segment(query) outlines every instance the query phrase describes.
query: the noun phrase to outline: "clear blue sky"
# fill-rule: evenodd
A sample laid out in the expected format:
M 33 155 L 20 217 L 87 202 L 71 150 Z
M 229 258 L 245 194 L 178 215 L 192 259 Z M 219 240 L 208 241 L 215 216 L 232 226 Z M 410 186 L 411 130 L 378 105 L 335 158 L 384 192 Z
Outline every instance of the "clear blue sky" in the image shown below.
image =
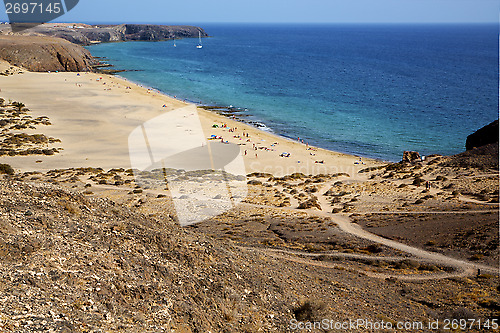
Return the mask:
M 223 22 L 326 23 L 413 23 L 498 22 L 500 5 L 498 0 L 302 0 L 190 0 L 186 1 L 154 0 L 80 0 L 79 4 L 70 12 L 55 21 L 62 22 L 117 23 L 198 23 Z M 0 20 L 7 21 L 6 14 L 2 11 Z

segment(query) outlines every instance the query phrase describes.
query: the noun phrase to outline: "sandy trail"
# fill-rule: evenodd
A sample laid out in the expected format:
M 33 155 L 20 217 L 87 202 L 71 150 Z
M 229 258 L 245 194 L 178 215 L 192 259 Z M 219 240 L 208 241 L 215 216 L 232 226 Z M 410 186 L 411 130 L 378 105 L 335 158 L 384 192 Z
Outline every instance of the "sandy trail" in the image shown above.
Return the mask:
M 269 249 L 263 249 L 251 247 L 243 247 L 244 249 L 263 253 L 270 256 L 306 265 L 331 269 L 337 269 L 346 268 L 344 265 L 332 263 L 327 261 L 319 261 L 312 259 L 307 259 L 307 257 L 314 258 L 324 255 L 325 254 L 314 254 L 292 251 Z M 404 281 L 423 281 L 445 279 L 455 277 L 464 277 L 469 276 L 470 272 L 464 270 L 448 273 L 427 273 L 410 275 L 408 274 L 394 274 L 349 268 L 349 270 L 355 271 L 360 274 L 375 278 L 386 279 L 393 278 Z M 398 257 L 375 257 L 367 255 L 357 255 L 338 253 L 334 256 L 338 258 L 355 259 L 363 259 L 389 261 L 403 260 L 408 258 Z M 414 260 L 429 263 L 435 263 L 431 260 L 419 259 L 411 259 Z
M 457 259 L 437 253 L 431 252 L 378 236 L 363 229 L 358 225 L 351 222 L 348 216 L 341 214 L 337 214 L 329 213 L 332 209 L 326 197 L 321 194 L 329 190 L 337 180 L 325 183 L 319 191 L 318 201 L 323 209 L 320 211 L 312 209 L 298 209 L 294 206 L 290 207 L 279 207 L 255 204 L 242 203 L 242 205 L 253 207 L 261 207 L 305 213 L 316 216 L 329 217 L 343 231 L 354 236 L 374 242 L 406 253 L 417 258 L 417 260 L 442 266 L 453 268 L 454 272 L 441 273 L 443 272 L 411 275 L 380 273 L 365 271 L 360 271 L 360 273 L 377 278 L 394 278 L 409 281 L 420 281 L 451 278 L 454 277 L 467 277 L 476 275 L 479 272 L 500 275 L 500 269 L 490 266 L 474 263 L 464 260 Z M 313 254 L 302 252 L 283 250 L 253 248 L 252 249 L 263 252 L 269 255 L 300 263 L 319 267 L 330 268 L 339 268 L 337 264 L 322 262 L 304 258 L 305 257 L 315 258 L 322 255 L 363 259 L 363 255 L 349 255 L 337 253 L 323 253 Z M 364 259 L 381 260 L 408 259 L 403 257 L 383 257 L 369 256 Z M 454 211 L 453 213 L 469 213 L 472 211 Z M 428 212 L 438 214 L 451 212 Z M 397 212 L 400 213 L 413 213 L 411 212 Z M 483 210 L 478 212 L 490 211 L 488 210 Z M 301 255 L 301 259 L 296 257 Z
M 477 273 L 478 269 L 479 269 L 483 272 L 499 275 L 499 269 L 494 267 L 473 263 L 463 260 L 456 259 L 436 253 L 430 252 L 378 236 L 367 231 L 361 228 L 359 225 L 351 223 L 350 219 L 345 215 L 329 213 L 331 207 L 326 197 L 321 195 L 318 199 L 322 208 L 321 215 L 328 216 L 336 223 L 339 228 L 345 232 L 353 235 L 357 237 L 372 241 L 415 256 L 421 258 L 428 260 L 436 264 L 453 267 L 463 273 L 459 274 L 455 274 L 455 276 L 471 276 Z M 318 193 L 323 193 L 331 187 L 332 183 L 326 183 Z
M 308 209 L 298 209 L 292 205 L 291 207 L 278 207 L 246 203 L 241 203 L 240 205 L 251 207 L 260 207 L 306 213 L 310 215 L 327 217 L 334 221 L 341 230 L 357 237 L 390 247 L 416 257 L 420 260 L 424 262 L 446 266 L 454 268 L 457 272 L 449 273 L 432 273 L 415 276 L 411 276 L 384 274 L 377 273 L 377 277 L 396 277 L 404 279 L 419 280 L 424 280 L 457 276 L 471 276 L 477 273 L 478 268 L 482 272 L 499 275 L 499 269 L 494 267 L 474 263 L 449 257 L 441 254 L 427 251 L 385 238 L 379 236 L 371 233 L 363 229 L 358 225 L 351 222 L 347 216 L 340 214 L 335 214 L 329 213 L 331 207 L 326 196 L 320 195 L 318 199 L 323 211 Z M 381 257 L 365 255 L 340 253 L 336 252 L 314 253 L 313 254 L 295 251 L 270 249 L 258 249 L 272 255 L 298 255 L 308 257 L 328 256 L 345 258 L 362 259 L 382 260 L 386 261 L 390 260 L 407 259 L 403 257 Z M 129 192 L 130 188 L 120 188 L 110 185 L 94 185 L 93 188 L 104 190 L 122 191 Z M 335 181 L 325 183 L 318 193 L 323 193 L 327 191 Z M 144 193 L 155 194 L 161 194 L 165 191 L 145 190 Z M 445 213 L 467 213 L 467 211 L 457 211 L 453 212 L 429 212 L 438 214 Z M 335 265 L 327 263 L 321 263 L 321 265 L 331 267 L 337 267 Z M 318 265 L 318 262 L 309 260 L 308 263 Z M 307 260 L 302 257 L 302 261 Z
M 484 213 L 499 212 L 499 209 L 485 209 L 483 210 L 463 210 L 441 211 L 407 211 L 403 210 L 391 211 L 369 211 L 357 212 L 356 214 L 362 215 L 375 214 L 383 215 L 383 214 L 387 215 L 402 214 L 416 214 L 414 215 L 423 214 L 457 214 L 480 213 Z M 483 202 L 478 202 L 481 203 Z

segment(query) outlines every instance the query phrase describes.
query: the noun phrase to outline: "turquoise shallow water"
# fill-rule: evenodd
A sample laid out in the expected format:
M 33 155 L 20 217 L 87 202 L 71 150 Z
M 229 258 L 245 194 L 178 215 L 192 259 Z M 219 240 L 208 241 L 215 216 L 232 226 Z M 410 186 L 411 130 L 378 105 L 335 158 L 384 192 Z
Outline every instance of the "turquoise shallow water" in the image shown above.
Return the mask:
M 197 39 L 176 40 L 177 47 L 173 47 L 173 42 L 134 42 L 103 44 L 88 47 L 94 56 L 105 57 L 118 69 L 138 70 L 122 73 L 124 77 L 158 89 L 172 96 L 211 105 L 243 107 L 251 119 L 260 121 L 278 134 L 293 138 L 300 137 L 312 144 L 329 149 L 388 160 L 399 160 L 404 150 L 416 150 L 425 155 L 434 153 L 451 154 L 463 151 L 467 135 L 498 117 L 498 27 L 494 25 L 295 25 L 208 25 L 202 25 L 212 38 L 203 39 L 204 49 L 196 49 Z

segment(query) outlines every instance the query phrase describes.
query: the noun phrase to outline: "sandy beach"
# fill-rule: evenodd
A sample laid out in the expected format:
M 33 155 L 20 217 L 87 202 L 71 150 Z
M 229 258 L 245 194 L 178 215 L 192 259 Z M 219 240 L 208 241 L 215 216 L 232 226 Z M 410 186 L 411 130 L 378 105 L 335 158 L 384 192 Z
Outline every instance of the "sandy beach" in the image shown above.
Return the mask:
M 23 132 L 30 134 L 40 133 L 62 140 L 52 147 L 63 148 L 58 154 L 50 156 L 0 156 L 0 162 L 10 164 L 16 169 L 21 171 L 58 169 L 76 167 L 129 168 L 130 164 L 128 145 L 128 137 L 133 130 L 145 122 L 173 110 L 185 107 L 189 104 L 144 87 L 137 85 L 118 77 L 93 73 L 36 73 L 24 71 L 20 74 L 0 77 L 1 98 L 24 103 L 33 117 L 48 116 L 52 125 Z M 379 164 L 377 161 L 339 153 L 317 148 L 263 131 L 251 126 L 199 108 L 198 113 L 206 139 L 214 136 L 221 140 L 240 145 L 247 173 L 264 172 L 279 176 L 300 172 L 306 174 L 338 173 L 343 172 L 355 176 L 360 169 Z M 281 157 L 281 153 L 290 153 L 289 157 Z M 7 64 L 3 63 L 1 68 L 7 68 Z

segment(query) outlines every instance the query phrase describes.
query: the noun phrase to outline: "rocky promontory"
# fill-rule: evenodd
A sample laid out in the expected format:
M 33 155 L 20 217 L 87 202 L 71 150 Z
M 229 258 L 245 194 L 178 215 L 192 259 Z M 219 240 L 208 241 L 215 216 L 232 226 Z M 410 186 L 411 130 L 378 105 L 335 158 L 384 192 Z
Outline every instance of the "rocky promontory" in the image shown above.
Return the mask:
M 470 150 L 481 147 L 486 145 L 496 143 L 498 146 L 499 138 L 499 123 L 498 119 L 483 127 L 467 137 L 466 144 L 466 150 Z
M 173 39 L 187 38 L 208 37 L 208 35 L 202 28 L 193 26 L 181 25 L 163 25 L 141 24 L 100 25 L 56 23 L 40 25 L 24 31 L 22 35 L 39 35 L 62 38 L 79 45 L 88 45 L 105 42 L 138 41 L 159 41 Z M 5 30 L 4 33 L 10 33 Z
M 58 38 L 35 36 L 0 35 L 0 58 L 15 66 L 22 67 L 30 71 L 40 72 L 53 71 L 70 71 L 74 72 L 83 71 L 90 71 L 97 62 L 91 55 L 89 51 L 64 39 Z
M 95 26 L 84 24 L 53 23 L 44 24 L 25 30 L 21 33 L 13 33 L 8 26 L 0 27 L 0 59 L 4 60 L 15 66 L 22 67 L 30 71 L 40 72 L 55 71 L 68 71 L 73 72 L 90 71 L 99 66 L 99 61 L 93 58 L 89 51 L 81 46 L 107 42 L 138 41 L 159 41 L 179 38 L 208 37 L 207 33 L 201 28 L 193 26 L 185 26 L 137 24 L 103 25 Z

